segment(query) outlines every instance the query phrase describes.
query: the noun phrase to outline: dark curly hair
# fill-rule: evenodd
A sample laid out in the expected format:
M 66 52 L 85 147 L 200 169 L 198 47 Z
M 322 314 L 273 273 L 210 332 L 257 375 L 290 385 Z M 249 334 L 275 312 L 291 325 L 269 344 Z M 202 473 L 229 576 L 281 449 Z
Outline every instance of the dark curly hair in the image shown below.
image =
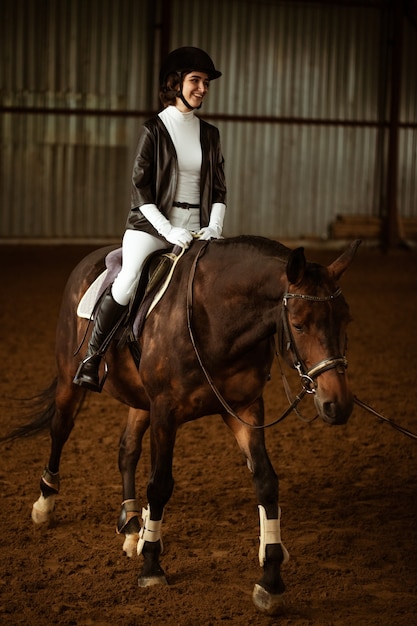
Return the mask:
M 176 104 L 176 100 L 180 87 L 180 82 L 182 78 L 181 74 L 174 72 L 168 75 L 165 81 L 164 85 L 162 85 L 160 91 L 159 96 L 162 104 L 165 107 Z

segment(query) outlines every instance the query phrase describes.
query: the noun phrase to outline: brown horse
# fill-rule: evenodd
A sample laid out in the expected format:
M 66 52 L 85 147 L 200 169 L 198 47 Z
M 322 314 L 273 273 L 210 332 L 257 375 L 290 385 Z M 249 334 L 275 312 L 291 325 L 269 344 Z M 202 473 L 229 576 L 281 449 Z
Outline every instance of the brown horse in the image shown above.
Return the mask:
M 346 374 L 346 329 L 350 318 L 348 306 L 337 283 L 353 258 L 360 242 L 356 241 L 328 267 L 306 261 L 303 249 L 291 250 L 272 240 L 256 237 L 240 237 L 209 242 L 195 242 L 180 260 L 165 294 L 149 315 L 136 345 L 141 361 L 134 360 L 130 344 L 112 340 L 105 357 L 109 372 L 103 390 L 130 407 L 126 428 L 121 439 L 119 462 L 123 486 L 123 501 L 118 526 L 119 532 L 125 535 L 124 551 L 131 556 L 136 550 L 144 556 L 138 585 L 167 584 L 160 564 L 162 516 L 173 489 L 172 461 L 177 429 L 181 424 L 207 415 L 220 414 L 233 433 L 251 471 L 259 505 L 260 527 L 260 562 L 264 572 L 253 592 L 254 603 L 262 611 L 272 614 L 279 610 L 285 589 L 279 569 L 288 555 L 281 541 L 278 496 L 278 480 L 265 449 L 263 389 L 268 379 L 275 351 L 274 334 L 278 335 L 278 349 L 284 360 L 299 371 L 304 392 L 312 393 L 318 414 L 329 424 L 344 424 L 352 413 L 353 401 Z M 12 436 L 28 435 L 49 426 L 52 444 L 49 461 L 41 479 L 41 495 L 33 505 L 32 516 L 35 523 L 51 522 L 59 487 L 60 457 L 86 393 L 72 382 L 80 357 L 75 354 L 88 329 L 86 320 L 76 316 L 77 306 L 83 294 L 104 268 L 104 259 L 109 249 L 101 249 L 86 257 L 75 269 L 67 282 L 57 328 L 56 356 L 58 373 L 54 383 L 39 397 L 44 407 L 31 415 L 32 421 L 14 432 Z M 151 473 L 147 488 L 148 508 L 143 511 L 143 524 L 139 524 L 139 508 L 136 502 L 135 472 L 141 453 L 142 437 L 150 427 Z

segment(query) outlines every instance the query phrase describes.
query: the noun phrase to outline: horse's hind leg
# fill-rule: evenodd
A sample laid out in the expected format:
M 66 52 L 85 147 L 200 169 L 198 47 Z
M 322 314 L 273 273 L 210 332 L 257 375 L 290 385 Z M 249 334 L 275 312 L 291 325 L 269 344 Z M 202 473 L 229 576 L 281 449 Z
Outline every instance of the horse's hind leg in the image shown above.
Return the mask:
M 135 478 L 136 468 L 139 461 L 142 450 L 142 440 L 145 433 L 149 426 L 149 411 L 130 408 L 126 427 L 120 441 L 119 456 L 119 468 L 122 477 L 123 497 L 117 528 L 118 533 L 124 534 L 125 538 L 123 545 L 123 549 L 127 556 L 132 557 L 136 553 L 139 536 L 140 525 L 139 520 L 139 508 L 136 499 L 136 491 Z
M 258 609 L 272 615 L 278 613 L 282 610 L 285 587 L 281 577 L 280 567 L 288 558 L 288 553 L 281 541 L 280 526 L 280 510 L 278 504 L 278 479 L 270 461 L 265 445 L 264 430 L 251 428 L 239 422 L 233 417 L 226 414 L 223 418 L 233 432 L 240 448 L 246 457 L 249 468 L 252 474 L 259 505 L 260 527 L 260 537 L 259 560 L 264 573 L 253 590 L 253 600 Z M 259 400 L 242 414 L 242 419 L 251 424 L 258 425 L 263 423 L 263 401 Z
M 37 501 L 33 504 L 32 511 L 32 519 L 35 524 L 41 524 L 45 523 L 52 524 L 54 521 L 55 501 L 59 491 L 60 482 L 59 479 L 59 466 L 63 448 L 74 426 L 75 418 L 85 393 L 83 390 L 79 390 L 74 386 L 65 392 L 61 390 L 58 383 L 55 399 L 55 409 L 50 426 L 51 448 L 48 464 L 43 473 L 40 482 L 40 487 L 41 493 Z

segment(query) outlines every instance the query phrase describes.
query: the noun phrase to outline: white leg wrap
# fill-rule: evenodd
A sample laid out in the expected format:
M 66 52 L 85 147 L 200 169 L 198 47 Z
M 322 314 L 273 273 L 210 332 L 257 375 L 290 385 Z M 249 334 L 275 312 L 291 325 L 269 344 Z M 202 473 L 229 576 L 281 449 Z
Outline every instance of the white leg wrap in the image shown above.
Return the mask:
M 140 555 L 142 551 L 145 541 L 154 542 L 161 541 L 161 554 L 163 549 L 161 534 L 162 520 L 150 520 L 150 508 L 149 503 L 147 509 L 142 508 L 142 518 L 143 524 L 141 529 L 139 533 L 139 540 L 137 546 L 137 554 Z
M 261 505 L 259 505 L 260 529 L 260 534 L 259 561 L 261 566 L 264 565 L 266 557 L 266 546 L 269 544 L 281 544 L 284 557 L 283 564 L 289 560 L 289 554 L 281 540 L 280 520 L 281 516 L 281 510 L 278 506 L 278 519 L 267 519 L 265 508 Z

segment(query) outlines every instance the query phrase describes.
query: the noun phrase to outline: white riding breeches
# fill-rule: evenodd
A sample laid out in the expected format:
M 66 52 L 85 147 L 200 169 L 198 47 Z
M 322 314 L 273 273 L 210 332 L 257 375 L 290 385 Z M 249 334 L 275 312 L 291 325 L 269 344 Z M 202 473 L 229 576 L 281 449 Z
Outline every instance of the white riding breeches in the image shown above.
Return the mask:
M 149 254 L 161 249 L 170 247 L 169 243 L 142 231 L 136 230 L 127 230 L 123 236 L 122 249 L 122 267 L 112 286 L 112 295 L 115 301 L 121 305 L 127 305 L 132 296 L 145 261 Z
M 112 286 L 112 295 L 115 301 L 121 305 L 127 305 L 132 297 L 135 288 L 140 276 L 145 261 L 149 254 L 164 248 L 169 248 L 171 244 L 154 236 L 142 231 L 129 229 L 125 231 L 122 243 L 122 267 Z M 177 207 L 172 207 L 169 217 L 169 221 L 173 227 L 180 227 L 196 233 L 200 230 L 200 209 L 185 209 Z

